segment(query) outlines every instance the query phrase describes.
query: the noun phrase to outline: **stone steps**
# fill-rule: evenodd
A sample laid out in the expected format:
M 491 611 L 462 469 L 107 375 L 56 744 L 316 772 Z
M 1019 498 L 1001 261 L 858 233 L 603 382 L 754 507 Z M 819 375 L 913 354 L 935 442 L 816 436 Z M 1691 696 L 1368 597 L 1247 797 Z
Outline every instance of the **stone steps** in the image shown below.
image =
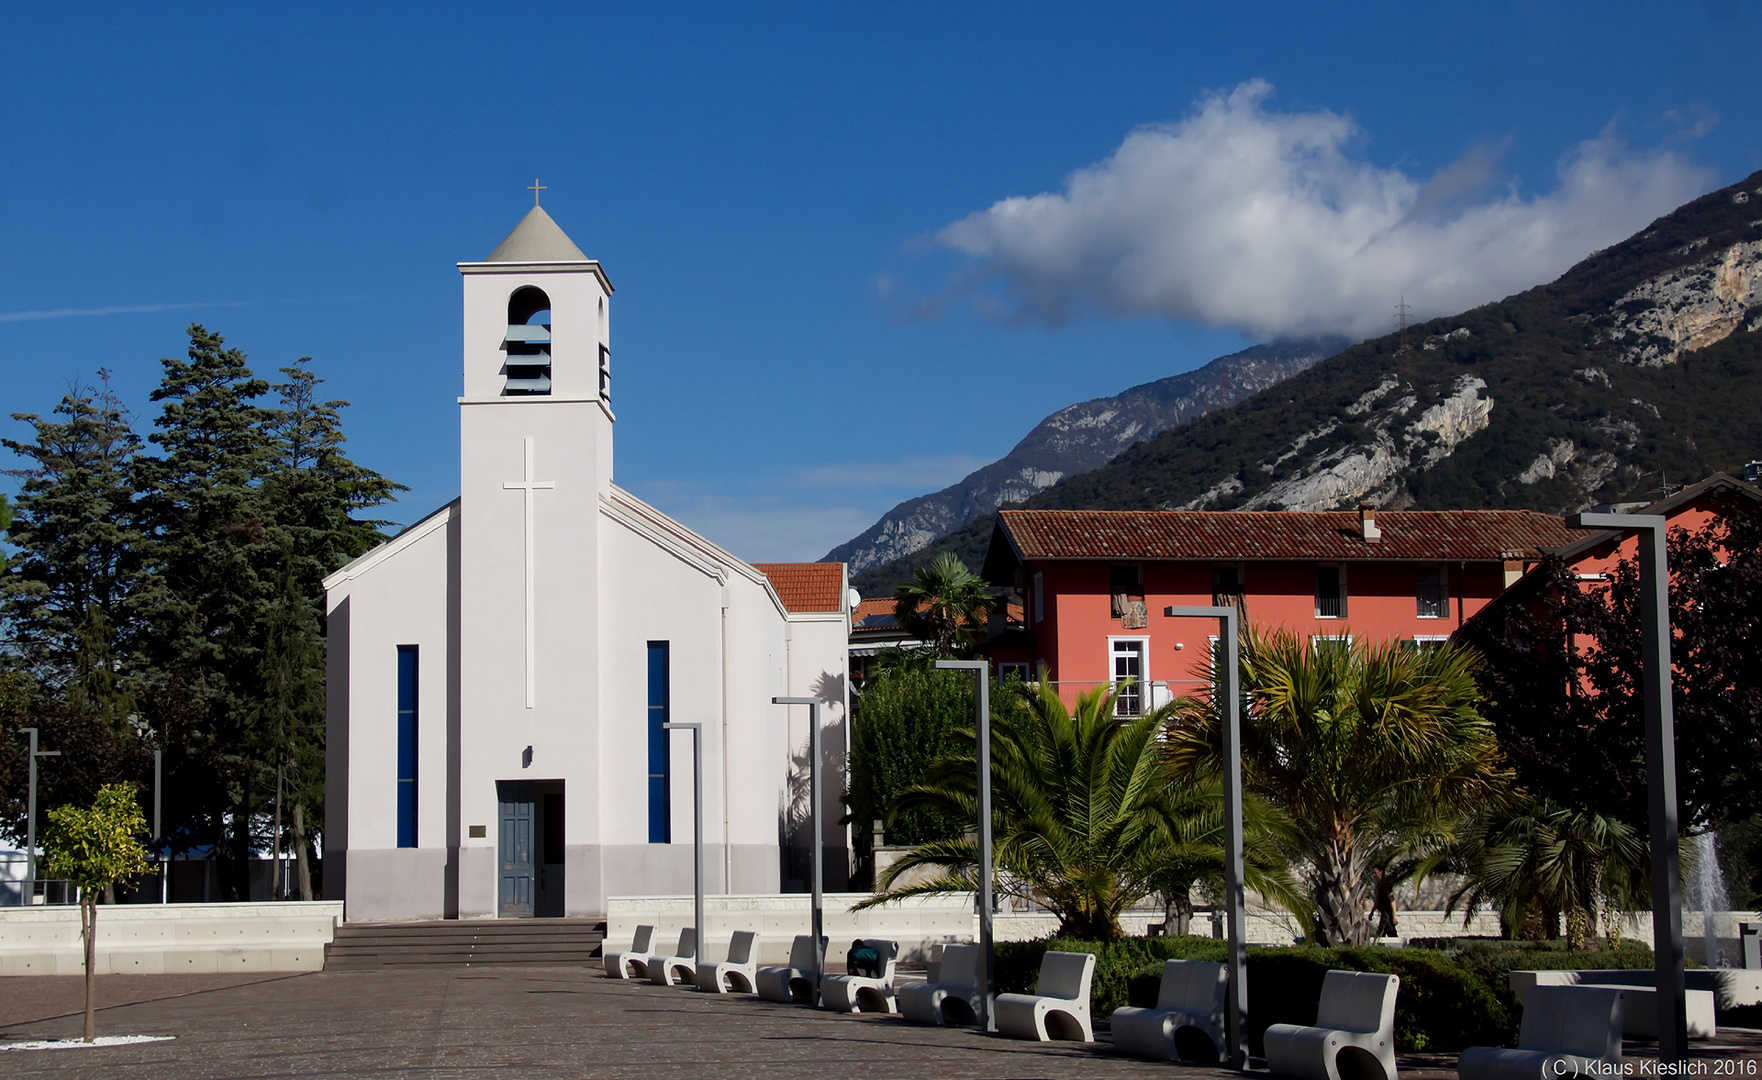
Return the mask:
M 600 961 L 606 925 L 602 919 L 557 919 L 449 920 L 393 923 L 344 923 L 338 926 L 335 938 L 325 949 L 325 970 L 359 970 L 403 966 L 592 966 Z

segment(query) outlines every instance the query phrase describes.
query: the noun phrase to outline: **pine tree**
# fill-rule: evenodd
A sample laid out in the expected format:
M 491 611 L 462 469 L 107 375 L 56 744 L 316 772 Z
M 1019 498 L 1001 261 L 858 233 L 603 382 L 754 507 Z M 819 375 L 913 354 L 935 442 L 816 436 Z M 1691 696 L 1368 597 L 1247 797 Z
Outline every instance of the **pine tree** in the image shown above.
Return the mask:
M 403 487 L 351 461 L 344 453 L 340 411 L 348 402 L 318 398 L 319 378 L 307 367 L 311 357 L 303 357 L 281 370 L 287 381 L 274 385 L 281 407 L 266 415 L 265 428 L 273 449 L 265 487 L 278 546 L 277 591 L 269 606 L 261 674 L 264 688 L 261 728 L 267 761 L 274 775 L 273 833 L 277 852 L 282 850 L 284 801 L 291 810 L 293 848 L 302 899 L 311 898 L 306 811 L 323 807 L 324 689 L 324 576 L 383 541 L 383 522 L 354 516 L 389 501 Z
M 52 420 L 21 412 L 13 417 L 33 426 L 33 441 L 0 440 L 0 444 L 31 463 L 29 468 L 9 471 L 24 480 L 9 538 L 20 551 L 0 580 L 0 608 L 14 628 L 17 648 L 36 677 L 61 690 L 71 708 L 119 726 L 132 708 L 121 671 L 138 626 L 130 597 L 141 577 L 144 538 L 138 524 L 133 473 L 142 444 L 129 425 L 128 415 L 108 385 L 108 373 L 100 370 L 100 386 L 75 388 L 58 403 Z
M 271 497 L 275 523 L 288 532 L 297 583 L 322 621 L 323 577 L 386 539 L 382 531 L 390 522 L 353 516 L 393 500 L 405 488 L 350 460 L 344 452 L 340 412 L 349 402 L 318 399 L 317 386 L 323 381 L 307 367 L 311 357 L 303 357 L 280 371 L 288 380 L 271 387 L 280 397 L 280 408 L 265 415 L 273 456 L 266 485 Z
M 273 445 L 265 433 L 271 414 L 253 403 L 268 391 L 268 383 L 253 376 L 241 351 L 224 347 L 224 338 L 193 323 L 187 359 L 165 358 L 162 384 L 150 395 L 162 408 L 152 439 L 161 456 L 142 458 L 137 472 L 150 527 L 149 545 L 156 589 L 144 602 L 152 630 L 149 649 L 158 698 L 165 710 L 185 716 L 179 749 L 200 759 L 212 775 L 184 812 L 207 827 L 201 829 L 217 851 L 229 840 L 233 881 L 223 881 L 223 893 L 234 899 L 245 891 L 251 820 L 265 785 L 252 727 L 261 693 L 263 618 L 273 579 L 262 572 L 276 554 L 269 533 L 271 517 L 262 487 L 273 463 Z M 231 832 L 222 827 L 230 814 Z

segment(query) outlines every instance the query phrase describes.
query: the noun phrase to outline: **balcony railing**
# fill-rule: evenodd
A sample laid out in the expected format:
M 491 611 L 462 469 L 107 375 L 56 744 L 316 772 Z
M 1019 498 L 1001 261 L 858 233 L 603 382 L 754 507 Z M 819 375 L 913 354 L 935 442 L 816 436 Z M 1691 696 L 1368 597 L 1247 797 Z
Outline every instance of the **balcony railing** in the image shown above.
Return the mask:
M 1419 617 L 1440 618 L 1447 615 L 1446 602 L 1442 586 L 1436 585 L 1421 585 L 1417 591 L 1417 613 Z

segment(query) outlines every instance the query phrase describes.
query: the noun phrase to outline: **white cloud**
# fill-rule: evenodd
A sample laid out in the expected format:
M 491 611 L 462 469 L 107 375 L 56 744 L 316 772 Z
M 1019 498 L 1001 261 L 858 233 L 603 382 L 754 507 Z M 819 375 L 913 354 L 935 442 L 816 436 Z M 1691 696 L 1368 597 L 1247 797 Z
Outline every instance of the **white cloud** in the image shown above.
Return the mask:
M 1396 300 L 1403 295 L 1421 316 L 1448 314 L 1551 280 L 1592 251 L 1618 241 L 1712 185 L 1711 176 L 1671 151 L 1633 152 L 1610 132 L 1577 145 L 1560 159 L 1556 189 L 1544 195 L 1488 194 L 1500 147 L 1476 148 L 1426 182 L 1350 156 L 1357 130 L 1351 119 L 1328 111 L 1280 112 L 1267 108 L 1271 85 L 1257 79 L 1200 101 L 1187 119 L 1136 129 L 1110 158 L 1072 174 L 1062 192 L 1007 198 L 941 230 L 935 239 L 975 261 L 949 288 L 984 312 L 1057 325 L 1083 311 L 1189 319 L 1265 337 L 1331 331 L 1364 336 L 1386 332 Z M 1000 282 L 1002 298 L 985 287 Z
M 121 305 L 95 308 L 73 309 L 69 308 L 0 312 L 0 323 L 48 320 L 75 317 L 86 317 L 128 314 L 155 313 L 174 310 L 200 308 L 232 308 L 248 306 L 249 301 L 214 301 L 210 302 L 171 303 L 136 305 Z

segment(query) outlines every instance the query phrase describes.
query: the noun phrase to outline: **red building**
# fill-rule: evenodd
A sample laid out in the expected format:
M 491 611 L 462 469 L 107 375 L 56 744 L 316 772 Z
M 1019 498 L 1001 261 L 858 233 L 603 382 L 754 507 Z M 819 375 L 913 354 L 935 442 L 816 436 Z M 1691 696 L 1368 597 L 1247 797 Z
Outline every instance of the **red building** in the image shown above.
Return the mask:
M 1724 515 L 1729 500 L 1742 500 L 1753 504 L 1762 502 L 1762 489 L 1723 473 L 1715 474 L 1649 506 L 1620 508 L 1625 512 L 1665 517 L 1670 529 L 1697 532 Z M 1593 587 L 1622 561 L 1632 561 L 1638 558 L 1638 538 L 1631 534 L 1624 535 L 1606 532 L 1595 532 L 1559 552 L 1573 568 L 1587 587 Z
M 1724 473 L 1718 473 L 1650 505 L 1627 504 L 1611 508 L 1623 512 L 1665 518 L 1669 529 L 1698 533 L 1712 523 L 1729 515 L 1735 502 L 1755 507 L 1762 504 L 1762 488 Z M 1606 589 L 1610 574 L 1621 561 L 1637 561 L 1639 541 L 1637 535 L 1602 531 L 1583 532 L 1575 542 L 1549 551 L 1565 560 L 1582 590 L 1589 592 Z M 1534 577 L 1526 578 L 1503 595 L 1479 617 L 1484 620 L 1499 618 L 1510 605 L 1530 605 L 1538 599 L 1537 591 L 1543 587 Z
M 1232 511 L 1000 511 L 983 567 L 986 580 L 1014 591 L 1024 607 L 1022 621 L 991 640 L 988 651 L 1001 668 L 1056 682 L 1067 701 L 1103 683 L 1136 680 L 1121 696 L 1121 710 L 1131 712 L 1192 691 L 1201 681 L 1216 623 L 1164 616 L 1169 605 L 1235 605 L 1259 628 L 1283 627 L 1315 639 L 1440 641 L 1519 578 L 1546 550 L 1572 544 L 1590 534 L 1567 528 L 1560 517 L 1524 511 L 1375 511 L 1368 508 L 1355 512 Z

